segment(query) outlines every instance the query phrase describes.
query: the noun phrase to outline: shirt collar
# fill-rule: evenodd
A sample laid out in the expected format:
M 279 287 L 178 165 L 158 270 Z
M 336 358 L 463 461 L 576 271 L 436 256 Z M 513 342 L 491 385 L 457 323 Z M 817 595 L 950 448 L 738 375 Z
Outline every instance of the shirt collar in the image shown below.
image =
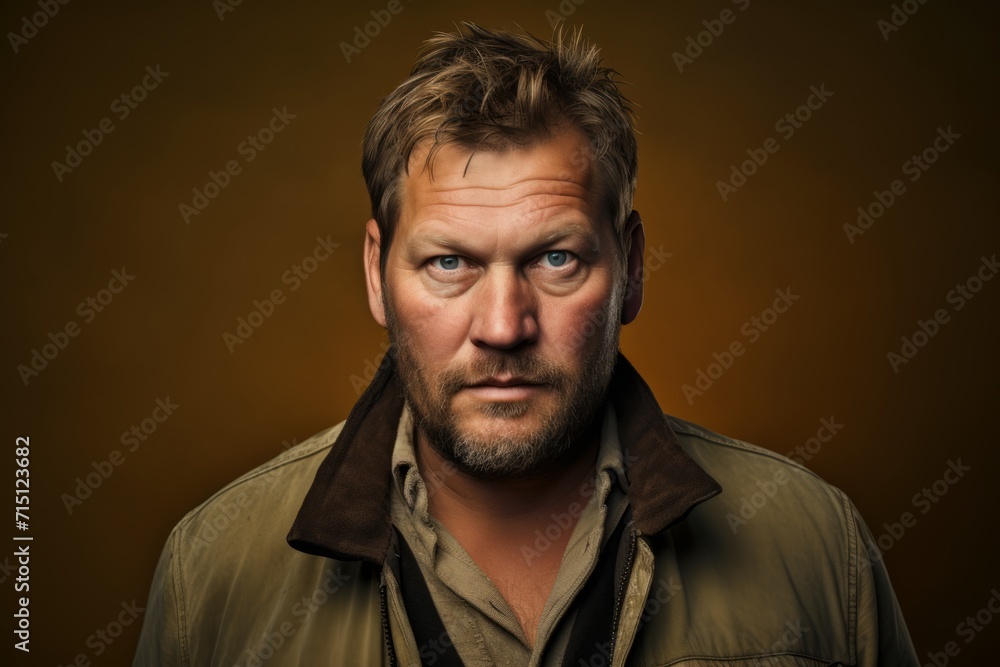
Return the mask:
M 407 426 L 402 387 L 395 367 L 394 348 L 389 347 L 371 383 L 351 411 L 335 443 L 319 467 L 286 540 L 298 551 L 343 560 L 364 560 L 380 565 L 385 561 L 392 536 L 390 503 L 395 470 L 394 452 L 402 429 L 412 434 L 412 420 Z M 641 534 L 657 534 L 685 517 L 695 506 L 721 492 L 719 484 L 684 451 L 649 387 L 625 356 L 619 352 L 607 396 L 617 422 L 619 445 L 621 480 L 630 500 L 634 524 Z

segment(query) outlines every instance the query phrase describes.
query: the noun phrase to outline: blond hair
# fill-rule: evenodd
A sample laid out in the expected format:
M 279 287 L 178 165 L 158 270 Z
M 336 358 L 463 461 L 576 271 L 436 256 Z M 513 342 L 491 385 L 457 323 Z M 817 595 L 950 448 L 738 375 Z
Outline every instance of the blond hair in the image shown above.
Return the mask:
M 424 163 L 433 179 L 433 158 L 442 145 L 453 142 L 472 150 L 500 151 L 543 141 L 565 125 L 580 129 L 589 142 L 590 155 L 573 156 L 574 166 L 595 160 L 604 208 L 618 236 L 622 259 L 629 245 L 624 233 L 625 222 L 631 210 L 637 175 L 637 149 L 633 126 L 635 115 L 631 103 L 619 92 L 615 70 L 601 66 L 600 50 L 583 39 L 580 30 L 566 30 L 563 22 L 556 26 L 550 43 L 531 36 L 487 29 L 465 21 L 456 33 L 438 33 L 426 42 L 408 78 L 381 101 L 364 134 L 362 169 L 381 236 L 383 270 L 400 209 L 400 186 L 415 147 L 425 140 L 433 140 Z

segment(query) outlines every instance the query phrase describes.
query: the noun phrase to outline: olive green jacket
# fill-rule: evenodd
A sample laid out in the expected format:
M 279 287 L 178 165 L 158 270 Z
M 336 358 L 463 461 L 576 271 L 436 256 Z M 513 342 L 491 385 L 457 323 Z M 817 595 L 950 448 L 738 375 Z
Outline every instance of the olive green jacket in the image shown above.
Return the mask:
M 610 642 L 595 642 L 589 665 L 661 666 L 919 665 L 874 539 L 845 495 L 803 467 L 776 454 L 663 414 L 647 384 L 623 356 L 619 357 L 608 395 L 614 403 L 622 446 L 628 448 L 630 520 L 622 537 L 621 579 L 616 596 Z M 432 665 L 438 658 L 436 643 L 416 645 L 400 592 L 397 535 L 390 522 L 391 454 L 403 405 L 391 350 L 347 419 L 236 480 L 184 517 L 171 533 L 156 569 L 134 666 Z

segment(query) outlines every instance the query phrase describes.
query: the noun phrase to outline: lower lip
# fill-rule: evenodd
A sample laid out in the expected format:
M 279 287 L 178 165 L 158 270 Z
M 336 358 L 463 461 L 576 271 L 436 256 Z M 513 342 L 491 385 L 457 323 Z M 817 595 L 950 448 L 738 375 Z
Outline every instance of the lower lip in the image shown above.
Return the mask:
M 490 401 L 511 401 L 524 400 L 532 397 L 544 390 L 542 385 L 526 385 L 499 386 L 481 385 L 466 387 L 462 390 L 481 400 Z

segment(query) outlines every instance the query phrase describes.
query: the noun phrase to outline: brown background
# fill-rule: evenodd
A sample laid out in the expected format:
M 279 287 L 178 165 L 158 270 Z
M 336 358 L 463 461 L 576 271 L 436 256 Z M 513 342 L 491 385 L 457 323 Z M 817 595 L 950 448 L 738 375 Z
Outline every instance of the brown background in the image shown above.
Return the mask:
M 144 601 L 157 556 L 171 526 L 223 484 L 345 416 L 358 395 L 350 380 L 381 352 L 384 333 L 369 319 L 359 256 L 368 203 L 359 167 L 361 133 L 378 100 L 405 76 L 422 40 L 462 19 L 548 36 L 547 10 L 559 12 L 559 1 L 482 4 L 413 0 L 348 64 L 339 46 L 387 3 L 243 2 L 220 20 L 210 1 L 194 3 L 69 3 L 18 50 L 3 54 L 4 213 L 0 241 L 4 296 L 2 479 L 12 480 L 14 436 L 31 435 L 32 653 L 15 664 L 67 664 L 83 652 L 97 665 L 128 665 L 140 630 L 136 623 L 97 658 L 86 638 L 115 618 L 122 602 Z M 950 640 L 960 643 L 956 665 L 988 664 L 1000 647 L 1000 621 L 988 626 L 968 645 L 956 633 L 957 624 L 983 607 L 1000 581 L 996 566 L 997 322 L 1000 281 L 991 282 L 958 313 L 944 296 L 1000 249 L 996 228 L 995 11 L 930 0 L 885 41 L 875 22 L 890 18 L 891 3 L 752 2 L 745 12 L 729 2 L 644 3 L 589 0 L 578 6 L 563 3 L 627 81 L 640 110 L 640 178 L 636 205 L 646 223 L 647 245 L 673 254 L 648 280 L 643 313 L 623 334 L 623 349 L 648 379 L 666 411 L 784 453 L 805 442 L 829 416 L 845 426 L 808 464 L 851 496 L 878 537 L 907 510 L 918 520 L 884 555 L 922 661 Z M 949 126 L 962 137 L 852 245 L 841 226 L 900 174 L 901 164 Z M 740 335 L 741 324 L 770 305 L 775 289 L 789 287 L 801 299 L 692 405 L 680 389 Z M 61 497 L 120 445 L 120 434 L 150 415 L 156 399 L 168 397 L 181 407 L 81 505 L 68 514 Z M 123 266 L 136 279 L 25 387 L 16 370 L 57 331 Z M 938 308 L 949 308 L 952 320 L 896 374 L 885 357 Z M 275 287 L 289 299 L 231 355 L 221 336 Z M 240 159 L 244 170 L 187 226 L 177 208 L 230 159 Z M 772 135 L 782 148 L 724 203 L 715 183 Z M 50 166 L 106 116 L 117 128 L 60 183 Z M 681 74 L 670 57 L 729 6 L 737 18 Z M 236 146 L 283 107 L 297 116 L 251 164 L 243 163 Z M 822 83 L 834 94 L 790 140 L 779 137 L 773 124 Z M 973 469 L 924 515 L 914 510 L 911 498 L 958 459 Z M 280 276 L 327 235 L 341 247 L 292 293 Z M 169 75 L 125 120 L 118 120 L 108 106 L 158 64 Z M 16 31 L 37 4 L 18 0 L 3 9 L 2 30 Z M 5 647 L 14 596 L 9 570 L 4 571 Z

